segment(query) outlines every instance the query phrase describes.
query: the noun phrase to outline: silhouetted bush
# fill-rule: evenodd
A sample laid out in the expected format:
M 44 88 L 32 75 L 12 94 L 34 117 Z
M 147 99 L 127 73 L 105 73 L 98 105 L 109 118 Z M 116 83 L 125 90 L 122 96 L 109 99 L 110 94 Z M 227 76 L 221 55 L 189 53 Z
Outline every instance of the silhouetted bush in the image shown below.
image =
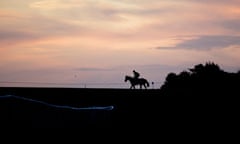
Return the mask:
M 203 125 L 221 124 L 225 125 L 233 124 L 233 125 L 237 122 L 236 113 L 238 113 L 239 98 L 240 94 L 240 70 L 236 73 L 231 73 L 223 71 L 218 65 L 212 62 L 208 62 L 205 64 L 198 64 L 193 67 L 188 69 L 190 71 L 183 71 L 178 74 L 172 73 L 172 72 L 168 74 L 164 83 L 160 89 L 160 96 L 165 97 L 164 105 L 169 108 L 168 112 L 173 113 L 184 120 L 183 122 L 188 119 L 197 118 L 198 124 L 204 121 Z
M 231 96 L 236 95 L 239 93 L 240 71 L 236 73 L 232 73 L 226 72 L 223 70 L 216 64 L 212 62 L 208 62 L 205 64 L 198 64 L 193 67 L 188 69 L 189 71 L 184 70 L 178 74 L 172 73 L 172 72 L 168 74 L 164 83 L 161 88 L 162 93 L 166 96 L 173 96 L 178 97 L 185 96 L 192 97 L 196 96 L 207 97 L 219 97 L 222 95 L 228 96 L 231 95 Z

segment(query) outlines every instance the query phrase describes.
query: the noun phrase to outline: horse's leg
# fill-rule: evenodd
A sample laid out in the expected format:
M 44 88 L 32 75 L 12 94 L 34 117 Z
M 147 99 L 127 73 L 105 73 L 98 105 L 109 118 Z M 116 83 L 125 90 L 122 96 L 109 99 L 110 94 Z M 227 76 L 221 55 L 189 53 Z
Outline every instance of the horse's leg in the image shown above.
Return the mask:
M 145 89 L 147 89 L 147 86 L 145 82 L 144 85 Z
M 135 89 L 135 85 L 131 85 L 133 86 L 133 89 Z
M 135 86 L 133 85 L 131 85 L 130 89 L 135 89 Z

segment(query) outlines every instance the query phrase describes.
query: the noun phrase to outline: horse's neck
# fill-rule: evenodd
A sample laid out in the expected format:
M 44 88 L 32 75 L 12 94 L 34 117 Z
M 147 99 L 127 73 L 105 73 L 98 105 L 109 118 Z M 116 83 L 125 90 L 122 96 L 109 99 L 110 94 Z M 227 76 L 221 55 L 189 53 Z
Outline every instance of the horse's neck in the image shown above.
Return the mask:
M 129 80 L 133 80 L 133 78 L 129 76 L 127 76 L 128 81 Z

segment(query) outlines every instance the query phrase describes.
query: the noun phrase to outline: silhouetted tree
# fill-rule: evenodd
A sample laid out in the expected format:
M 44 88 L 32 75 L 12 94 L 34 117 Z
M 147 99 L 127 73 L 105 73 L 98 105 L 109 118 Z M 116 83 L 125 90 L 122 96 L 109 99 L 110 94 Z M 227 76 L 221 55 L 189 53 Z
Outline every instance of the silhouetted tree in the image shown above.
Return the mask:
M 177 78 L 177 75 L 174 73 L 169 73 L 166 78 L 166 83 L 174 82 Z
M 215 96 L 221 97 L 218 95 L 223 94 L 233 94 L 233 92 L 238 92 L 240 77 L 239 79 L 240 71 L 236 73 L 229 73 L 222 70 L 218 65 L 213 62 L 207 62 L 204 64 L 198 64 L 193 67 L 188 69 L 189 71 L 184 70 L 178 74 L 172 73 L 172 72 L 168 74 L 164 83 L 161 88 L 161 90 L 165 95 L 180 96 L 178 97 L 185 96 L 191 97 L 194 96 L 206 96 L 217 97 Z
M 172 73 L 172 72 L 168 74 L 164 83 L 160 89 L 160 96 L 164 97 L 165 103 L 164 103 L 170 113 L 177 115 L 177 117 L 192 119 L 194 117 L 199 119 L 203 118 L 207 125 L 206 120 L 217 124 L 218 121 L 221 121 L 221 124 L 226 121 L 231 122 L 236 119 L 236 113 L 238 113 L 238 109 L 240 92 L 240 70 L 236 73 L 231 73 L 223 71 L 218 65 L 212 62 L 208 62 L 205 64 L 198 64 L 193 67 L 188 69 L 190 71 L 183 71 L 178 74 Z M 200 119 L 200 123 L 202 122 Z

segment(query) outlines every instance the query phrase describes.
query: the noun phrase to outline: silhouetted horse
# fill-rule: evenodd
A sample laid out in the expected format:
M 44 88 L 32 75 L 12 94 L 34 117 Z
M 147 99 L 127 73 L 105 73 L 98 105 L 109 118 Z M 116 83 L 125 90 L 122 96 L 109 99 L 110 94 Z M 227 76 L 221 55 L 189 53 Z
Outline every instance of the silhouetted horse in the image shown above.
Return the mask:
M 125 82 L 129 81 L 131 84 L 130 90 L 131 89 L 135 89 L 136 84 L 137 85 L 140 85 L 140 88 L 141 90 L 143 85 L 146 90 L 148 86 L 149 88 L 149 83 L 146 79 L 142 78 L 137 79 L 130 76 L 125 76 Z

